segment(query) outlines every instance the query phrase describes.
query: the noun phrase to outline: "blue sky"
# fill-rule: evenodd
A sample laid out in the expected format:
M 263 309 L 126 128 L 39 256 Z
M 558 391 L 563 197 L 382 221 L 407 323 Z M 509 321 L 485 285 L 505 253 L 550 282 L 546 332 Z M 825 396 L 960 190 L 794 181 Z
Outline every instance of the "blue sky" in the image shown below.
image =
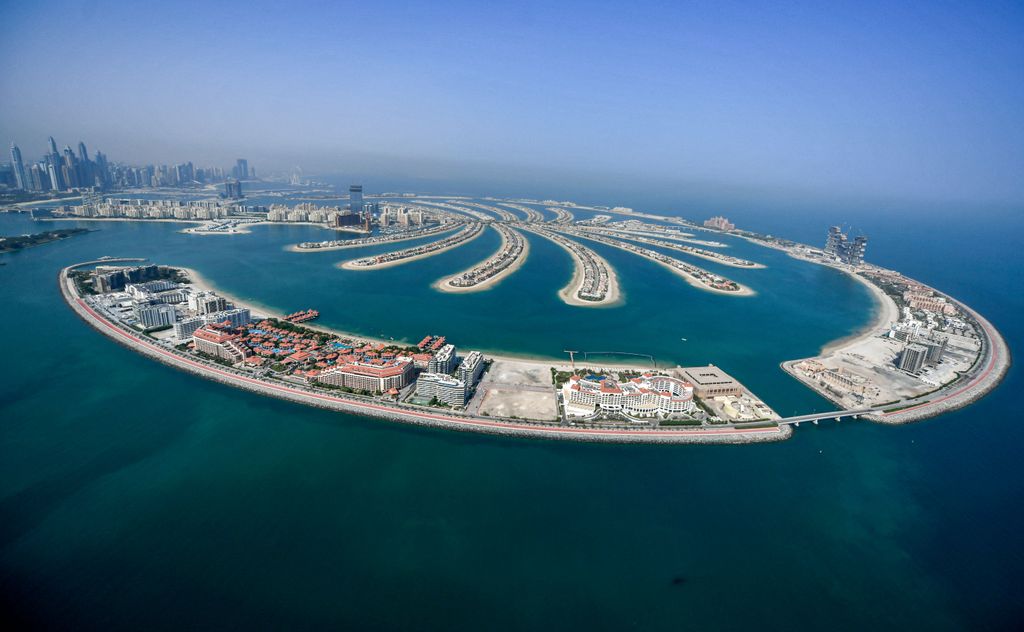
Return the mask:
M 1024 2 L 826 3 L 436 3 L 234 3 L 0 2 L 0 137 L 18 142 L 28 157 L 39 155 L 49 134 L 72 146 L 80 139 L 120 160 L 153 162 L 193 161 L 225 165 L 240 154 L 267 170 L 300 165 L 308 172 L 391 172 L 434 181 L 469 177 L 578 183 L 620 181 L 623 187 L 706 188 L 813 192 L 824 195 L 1022 203 L 1024 191 Z

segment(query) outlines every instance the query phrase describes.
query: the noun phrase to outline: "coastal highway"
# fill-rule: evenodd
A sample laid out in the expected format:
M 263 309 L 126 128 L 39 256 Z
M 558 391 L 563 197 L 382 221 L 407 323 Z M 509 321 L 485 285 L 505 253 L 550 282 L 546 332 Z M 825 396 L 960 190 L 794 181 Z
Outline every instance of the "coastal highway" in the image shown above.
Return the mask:
M 84 320 L 99 331 L 131 349 L 176 368 L 245 390 L 318 407 L 388 419 L 394 421 L 455 430 L 524 437 L 590 442 L 641 443 L 742 443 L 783 440 L 792 435 L 789 426 L 775 426 L 756 428 L 728 428 L 699 430 L 633 429 L 592 429 L 498 420 L 429 412 L 406 405 L 384 403 L 377 400 L 342 397 L 320 392 L 308 387 L 252 377 L 244 372 L 204 361 L 158 344 L 139 333 L 127 329 L 101 315 L 77 294 L 77 289 L 68 274 L 72 269 L 88 264 L 83 263 L 63 268 L 58 277 L 61 293 L 71 308 Z

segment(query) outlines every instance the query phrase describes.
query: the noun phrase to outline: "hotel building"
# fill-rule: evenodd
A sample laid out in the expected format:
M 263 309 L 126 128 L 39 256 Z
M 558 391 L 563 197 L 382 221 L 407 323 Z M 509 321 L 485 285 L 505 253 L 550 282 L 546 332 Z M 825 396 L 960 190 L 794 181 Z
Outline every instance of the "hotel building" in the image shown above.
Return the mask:
M 586 379 L 574 374 L 563 386 L 562 393 L 566 416 L 590 416 L 598 410 L 623 413 L 632 417 L 646 417 L 658 414 L 676 414 L 692 412 L 696 407 L 693 400 L 694 388 L 692 384 L 675 378 L 647 374 L 620 384 L 608 378 L 599 381 Z
M 403 357 L 388 361 L 363 362 L 359 361 L 331 367 L 325 369 L 317 376 L 317 380 L 327 384 L 359 390 L 384 393 L 392 389 L 401 389 L 411 383 L 414 371 L 413 362 L 408 358 Z
M 245 359 L 252 352 L 240 342 L 240 336 L 223 330 L 212 325 L 207 325 L 194 331 L 192 335 L 196 350 L 204 353 L 236 363 Z

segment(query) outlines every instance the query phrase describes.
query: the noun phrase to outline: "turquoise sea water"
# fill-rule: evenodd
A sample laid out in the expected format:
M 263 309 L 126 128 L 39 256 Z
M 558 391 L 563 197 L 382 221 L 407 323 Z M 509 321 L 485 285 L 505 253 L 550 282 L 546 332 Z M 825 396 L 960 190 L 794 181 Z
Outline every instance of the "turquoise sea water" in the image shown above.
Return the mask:
M 494 232 L 437 257 L 377 272 L 342 272 L 331 264 L 367 251 L 297 254 L 283 251 L 286 244 L 329 236 L 315 227 L 260 226 L 246 236 L 186 236 L 171 224 L 83 223 L 97 232 L 0 258 L 0 318 L 6 332 L 0 379 L 0 588 L 6 609 L 28 622 L 79 628 L 267 628 L 323 626 L 358 628 L 624 628 L 741 627 L 920 628 L 1013 627 L 1024 614 L 1016 589 L 1022 582 L 1021 416 L 1014 407 L 1020 374 L 1014 368 L 1002 388 L 969 409 L 899 429 L 859 423 L 800 428 L 788 443 L 758 446 L 653 447 L 584 445 L 506 439 L 413 428 L 298 406 L 237 391 L 170 369 L 117 346 L 79 321 L 63 304 L 55 284 L 60 266 L 101 255 L 141 256 L 196 268 L 224 290 L 284 310 L 317 307 L 325 325 L 414 341 L 441 332 L 463 347 L 561 358 L 563 348 L 651 353 L 662 363 L 716 363 L 737 376 L 783 414 L 829 408 L 829 404 L 778 370 L 780 360 L 807 355 L 870 321 L 870 298 L 864 289 L 840 274 L 731 238 L 729 253 L 766 263 L 767 270 L 737 270 L 694 259 L 756 289 L 756 298 L 720 297 L 689 287 L 658 266 L 622 251 L 589 243 L 618 269 L 627 302 L 617 309 L 567 308 L 555 294 L 572 276 L 567 253 L 531 235 L 531 256 L 522 269 L 491 292 L 458 296 L 436 293 L 428 284 L 487 256 L 500 241 Z M 1021 339 L 1021 266 L 1014 242 L 1022 223 L 1013 217 L 997 231 L 916 220 L 914 249 L 895 237 L 875 239 L 871 258 L 928 281 L 973 305 L 1003 331 L 1013 351 Z M 53 226 L 0 215 L 0 235 L 33 232 Z M 772 232 L 805 240 L 808 218 L 781 218 Z M 878 219 L 878 235 L 901 227 L 890 217 Z

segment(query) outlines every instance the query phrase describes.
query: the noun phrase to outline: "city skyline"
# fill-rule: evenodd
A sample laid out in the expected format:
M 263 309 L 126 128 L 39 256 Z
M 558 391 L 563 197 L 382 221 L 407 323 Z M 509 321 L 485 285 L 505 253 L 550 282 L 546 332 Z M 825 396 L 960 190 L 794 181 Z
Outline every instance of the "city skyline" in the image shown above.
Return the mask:
M 120 161 L 109 161 L 107 155 L 97 150 L 91 160 L 85 141 L 78 141 L 76 153 L 68 143 L 61 152 L 54 137 L 47 136 L 47 149 L 36 159 L 25 160 L 25 153 L 18 144 L 12 142 L 9 151 L 10 161 L 0 165 L 9 171 L 0 172 L 0 184 L 29 193 L 77 191 L 81 190 L 106 191 L 132 187 L 191 186 L 224 182 L 230 177 L 236 181 L 237 197 L 242 197 L 237 181 L 256 177 L 255 168 L 251 168 L 246 158 L 238 158 L 229 169 L 218 167 L 196 167 L 191 160 L 175 164 L 162 164 L 158 161 L 147 161 L 141 164 L 126 164 Z M 227 193 L 231 197 L 231 186 Z
M 152 24 L 114 5 L 51 4 L 9 6 L 0 52 L 8 59 L 34 60 L 32 64 L 15 64 L 0 82 L 0 138 L 34 153 L 45 136 L 92 138 L 128 163 L 195 160 L 226 165 L 243 154 L 272 170 L 361 174 L 384 166 L 410 179 L 532 180 L 541 176 L 580 187 L 619 175 L 622 189 L 692 186 L 809 191 L 834 195 L 1020 203 L 1024 188 L 1016 174 L 1024 169 L 1024 139 L 1018 122 L 1024 94 L 1018 78 L 1024 55 L 1019 36 L 1024 14 L 1017 4 L 935 8 L 925 4 L 894 8 L 880 3 L 780 9 L 772 5 L 649 7 L 624 17 L 612 5 L 483 9 L 458 3 L 424 10 L 400 6 L 248 9 L 246 5 L 201 6 L 201 24 L 186 10 Z M 94 41 L 70 58 L 52 43 L 84 32 Z M 192 33 L 188 49 L 174 46 L 175 36 Z M 241 52 L 244 60 L 225 72 L 224 60 Z M 51 71 L 32 73 L 38 63 Z

